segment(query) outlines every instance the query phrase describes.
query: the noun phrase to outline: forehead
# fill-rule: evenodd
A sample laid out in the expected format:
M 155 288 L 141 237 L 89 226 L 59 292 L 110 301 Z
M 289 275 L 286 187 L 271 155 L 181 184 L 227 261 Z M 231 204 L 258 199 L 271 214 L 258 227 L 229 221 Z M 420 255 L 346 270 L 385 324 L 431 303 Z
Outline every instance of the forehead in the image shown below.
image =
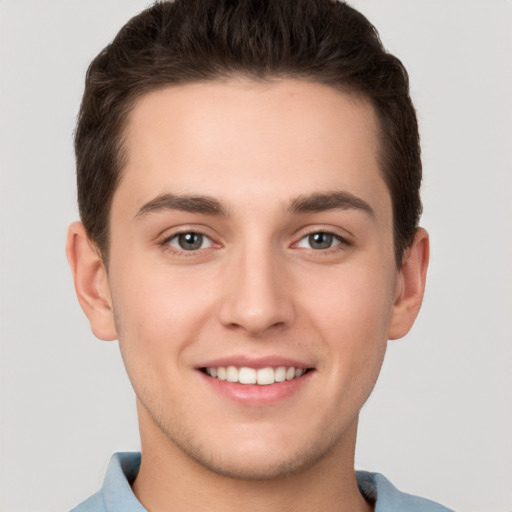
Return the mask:
M 119 195 L 128 195 L 134 209 L 161 193 L 179 193 L 213 195 L 227 202 L 239 200 L 278 201 L 285 202 L 288 197 L 340 189 L 380 204 L 384 208 L 389 206 L 389 195 L 379 172 L 378 156 L 379 152 L 377 120 L 373 108 L 364 100 L 324 85 L 291 79 L 256 81 L 245 79 L 230 80 L 172 86 L 145 95 L 136 104 L 129 117 L 125 134 L 125 165 L 120 186 L 114 197 L 114 206 Z

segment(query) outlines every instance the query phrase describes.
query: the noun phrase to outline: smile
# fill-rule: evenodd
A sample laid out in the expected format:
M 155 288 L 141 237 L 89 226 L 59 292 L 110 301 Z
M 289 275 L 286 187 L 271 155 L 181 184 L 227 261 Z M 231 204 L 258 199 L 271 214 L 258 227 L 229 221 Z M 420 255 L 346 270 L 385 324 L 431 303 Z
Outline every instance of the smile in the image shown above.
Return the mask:
M 209 376 L 221 380 L 236 383 L 251 385 L 270 385 L 276 383 L 293 380 L 299 378 L 309 370 L 303 368 L 289 367 L 284 366 L 259 368 L 257 369 L 248 367 L 222 366 L 218 367 L 211 367 L 203 368 L 203 372 Z

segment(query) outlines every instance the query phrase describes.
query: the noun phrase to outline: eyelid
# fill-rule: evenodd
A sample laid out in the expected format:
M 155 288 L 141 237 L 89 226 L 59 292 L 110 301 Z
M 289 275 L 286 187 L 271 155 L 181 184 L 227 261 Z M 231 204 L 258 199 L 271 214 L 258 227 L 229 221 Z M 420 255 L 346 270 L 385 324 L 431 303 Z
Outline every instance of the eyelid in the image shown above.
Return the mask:
M 305 235 L 301 237 L 295 245 L 302 248 L 315 250 L 316 251 L 327 251 L 336 247 L 340 245 L 344 244 L 344 240 L 340 236 L 333 233 L 328 232 L 324 231 L 313 231 L 313 232 Z M 335 242 L 331 246 L 324 249 L 315 249 L 311 247 L 304 247 L 300 245 L 302 241 L 308 240 L 310 236 L 314 235 L 316 234 L 322 234 L 332 236 Z
M 217 237 L 210 235 L 210 229 L 203 226 L 198 226 L 186 225 L 164 230 L 168 233 L 163 235 L 157 243 L 160 246 L 174 253 L 184 254 L 190 256 L 212 248 L 219 248 L 224 245 L 216 240 Z M 337 227 L 325 226 L 312 226 L 300 229 L 295 238 L 296 241 L 291 243 L 290 247 L 303 249 L 313 251 L 317 253 L 326 253 L 350 247 L 354 244 L 349 237 L 338 232 L 342 229 Z M 193 250 L 187 250 L 172 246 L 169 242 L 181 235 L 190 233 L 198 234 L 210 241 L 208 247 L 203 247 Z M 336 242 L 332 246 L 325 249 L 317 249 L 305 247 L 298 245 L 309 236 L 320 233 L 332 236 Z
M 175 249 L 179 251 L 183 250 L 185 252 L 194 252 L 211 247 L 214 243 L 212 239 L 207 235 L 194 231 L 186 231 L 184 232 L 176 233 L 166 239 L 165 243 L 169 245 Z M 188 251 L 172 244 L 172 241 L 175 240 L 179 241 L 179 237 L 183 235 L 187 235 L 188 234 L 200 235 L 203 243 L 206 239 L 209 243 L 207 247 L 201 247 L 197 249 Z
M 353 244 L 349 236 L 344 235 L 339 232 L 342 229 L 329 226 L 314 226 L 306 228 L 298 235 L 296 239 L 297 241 L 292 244 L 292 246 L 297 246 L 298 243 L 308 237 L 315 234 L 321 233 L 333 236 L 339 243 L 332 247 L 333 248 L 339 245 L 352 246 Z
M 201 226 L 192 226 L 189 225 L 185 226 L 181 226 L 163 231 L 167 234 L 161 236 L 157 243 L 161 247 L 165 250 L 173 254 L 188 256 L 193 256 L 213 248 L 222 246 L 222 244 L 216 241 L 214 236 L 208 233 L 209 230 Z M 187 250 L 183 249 L 178 246 L 174 246 L 169 243 L 173 240 L 183 234 L 196 234 L 200 235 L 204 238 L 208 239 L 210 243 L 208 247 L 203 247 L 193 250 Z

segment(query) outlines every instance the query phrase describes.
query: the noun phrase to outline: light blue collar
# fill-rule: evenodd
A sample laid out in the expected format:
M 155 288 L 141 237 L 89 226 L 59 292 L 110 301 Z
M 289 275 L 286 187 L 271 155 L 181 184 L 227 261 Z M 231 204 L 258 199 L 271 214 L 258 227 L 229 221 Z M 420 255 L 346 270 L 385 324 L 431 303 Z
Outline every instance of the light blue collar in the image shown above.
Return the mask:
M 71 512 L 147 512 L 132 491 L 131 486 L 137 475 L 140 467 L 141 457 L 140 453 L 132 452 L 125 452 L 112 455 L 102 489 L 78 506 Z M 381 474 L 361 471 L 357 471 L 356 476 L 359 489 L 367 501 L 374 504 L 375 508 L 374 512 L 454 512 L 442 506 L 429 500 L 401 492 L 397 489 Z

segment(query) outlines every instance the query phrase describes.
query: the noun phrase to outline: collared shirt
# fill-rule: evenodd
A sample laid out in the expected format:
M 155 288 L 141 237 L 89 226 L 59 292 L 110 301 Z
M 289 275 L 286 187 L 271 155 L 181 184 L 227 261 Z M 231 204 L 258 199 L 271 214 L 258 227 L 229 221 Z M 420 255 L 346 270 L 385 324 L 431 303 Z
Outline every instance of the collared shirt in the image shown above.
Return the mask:
M 140 453 L 118 453 L 113 455 L 108 467 L 107 473 L 102 488 L 98 492 L 76 507 L 70 512 L 147 512 L 132 491 L 131 486 L 136 477 L 139 470 L 141 458 Z M 364 497 L 371 503 L 375 503 L 375 512 L 454 512 L 441 505 L 429 500 L 401 492 L 397 489 L 382 474 L 360 471 L 356 471 L 356 477 L 359 488 Z

